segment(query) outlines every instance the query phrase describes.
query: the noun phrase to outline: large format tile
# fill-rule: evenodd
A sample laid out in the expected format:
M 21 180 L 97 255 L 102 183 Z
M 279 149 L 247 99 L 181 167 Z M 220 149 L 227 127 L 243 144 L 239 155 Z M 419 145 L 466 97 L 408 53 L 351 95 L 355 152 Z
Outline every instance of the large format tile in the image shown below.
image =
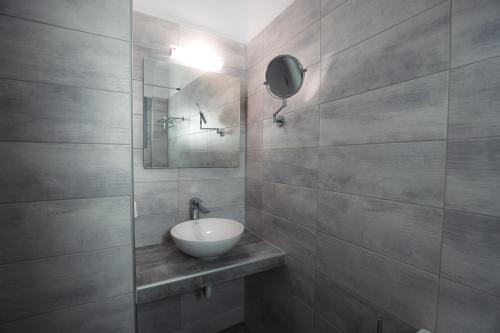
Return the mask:
M 262 149 L 262 142 L 263 138 L 262 131 L 262 121 L 252 123 L 248 123 L 246 127 L 246 140 L 247 148 L 246 146 L 247 151 L 263 150 Z
M 346 0 L 321 0 L 321 13 L 322 17 L 326 16 L 328 14 L 333 10 L 337 8 L 344 3 L 348 1 Z
M 134 182 L 158 182 L 173 181 L 177 181 L 179 176 L 179 169 L 150 168 L 144 168 L 144 162 L 143 149 L 133 149 L 134 177 Z
M 317 200 L 317 191 L 313 189 L 274 183 L 264 182 L 262 185 L 262 209 L 270 213 L 312 228 L 316 228 L 317 210 L 318 203 Z
M 222 179 L 241 178 L 245 178 L 245 153 L 241 151 L 239 161 L 239 166 L 235 167 L 227 168 L 179 168 L 179 180 L 190 180 L 213 179 Z
M 319 148 L 304 148 L 273 150 L 268 150 L 263 152 L 263 179 L 267 181 L 307 187 L 316 187 L 318 180 L 318 168 Z
M 4 263 L 93 250 L 131 244 L 130 197 L 115 197 L 39 202 L 6 204 L 0 205 L 0 216 L 2 216 L 0 239 L 3 249 L 0 253 L 0 263 Z
M 244 285 L 244 279 L 237 279 L 214 286 L 213 287 L 214 297 L 209 298 L 203 297 L 199 291 L 195 291 L 181 295 L 181 306 L 182 310 L 181 315 L 181 322 L 183 326 L 192 322 L 203 320 L 207 321 L 211 317 L 239 307 L 243 307 Z
M 302 262 L 310 262 L 315 256 L 315 233 L 312 229 L 304 227 L 288 220 L 262 212 L 262 215 L 259 227 L 257 233 L 262 235 L 267 240 L 284 250 L 290 256 Z
M 180 213 L 176 212 L 154 215 L 143 215 L 139 216 L 134 219 L 135 233 L 135 247 L 141 247 L 163 243 L 168 239 L 170 239 L 170 229 L 178 223 L 183 221 L 184 219 Z
M 500 3 L 496 0 L 477 0 L 473 1 L 467 0 L 453 0 L 452 5 L 452 22 L 451 59 L 453 67 L 480 60 L 500 55 Z
M 0 77 L 34 81 L 41 81 L 59 84 L 94 88 L 126 92 L 130 91 L 129 62 L 130 47 L 128 42 L 103 37 L 27 21 L 5 16 L 1 16 L 0 21 L 0 34 L 5 37 L 0 40 L 0 47 L 3 51 L 0 55 Z
M 319 169 L 319 185 L 321 189 L 371 196 L 398 201 L 422 204 L 441 207 L 443 203 L 443 188 L 445 157 L 445 142 L 416 142 L 414 143 L 397 143 L 343 146 L 324 148 L 320 148 Z
M 307 68 L 311 65 L 318 63 L 320 60 L 320 22 L 317 21 L 305 30 L 295 36 L 290 40 L 268 55 L 266 59 L 270 59 L 276 56 L 286 54 L 292 55 L 297 58 L 304 68 Z
M 179 296 L 175 296 L 149 303 L 139 304 L 137 308 L 137 324 L 140 333 L 156 333 L 160 332 L 165 333 L 170 333 L 177 332 L 177 330 L 181 328 L 181 305 Z
M 102 143 L 129 144 L 130 118 L 129 94 L 48 84 L 34 83 L 9 80 L 0 80 L 0 113 L 2 120 L 0 127 L 0 141 L 9 141 L 61 142 L 70 143 Z
M 322 58 L 326 58 L 366 39 L 382 31 L 424 11 L 438 4 L 443 2 L 443 0 L 373 0 L 369 1 L 361 0 L 351 0 L 344 4 L 328 15 L 324 16 L 321 22 L 322 26 L 321 43 Z
M 192 198 L 197 197 L 203 200 L 203 205 L 208 208 L 214 208 L 241 205 L 244 201 L 244 179 L 217 179 L 215 180 L 205 180 L 183 181 L 179 182 L 179 206 L 180 210 L 189 210 L 189 200 Z
M 294 148 L 307 147 L 313 147 L 318 145 L 319 139 L 319 107 L 313 107 L 304 110 L 291 112 L 285 115 L 285 123 L 283 127 L 279 127 L 274 124 L 271 119 L 267 119 L 262 122 L 263 130 L 263 149 L 270 149 Z
M 353 144 L 383 142 L 429 140 L 446 138 L 446 130 L 448 95 L 448 73 L 441 73 L 410 81 L 320 105 L 320 145 L 325 146 L 339 144 Z
M 171 45 L 178 45 L 179 37 L 179 24 L 142 13 L 134 11 L 133 14 L 133 44 L 159 50 L 170 51 Z
M 43 333 L 66 332 L 80 333 L 95 332 L 117 332 L 130 333 L 134 332 L 134 304 L 133 293 L 129 294 L 85 304 L 26 318 L 3 325 L 0 325 L 0 331 L 4 333 L 19 333 L 32 332 Z
M 287 8 L 278 15 L 264 30 L 264 48 L 268 53 L 276 49 L 283 44 L 299 34 L 303 30 L 311 26 L 315 22 L 320 19 L 321 4 L 321 0 L 296 0 Z
M 261 209 L 262 203 L 262 182 L 251 178 L 247 178 L 245 184 L 245 205 L 251 207 L 258 208 L 256 209 Z
M 289 293 L 280 276 L 275 274 L 272 270 L 260 274 L 247 277 L 245 281 L 245 323 L 248 325 L 251 332 L 295 333 L 313 332 L 313 310 L 305 303 L 294 295 Z
M 22 2 L 14 0 L 2 0 L 0 3 L 0 13 L 27 19 L 87 32 L 126 40 L 130 40 L 130 26 L 129 21 L 131 5 L 128 1 L 115 0 L 99 1 L 84 1 L 80 2 L 49 0 L 27 0 Z
M 499 175 L 500 165 L 500 139 L 484 139 L 480 140 L 448 141 L 448 157 L 446 179 L 446 207 L 451 209 L 481 213 L 491 215 L 500 216 L 500 207 L 498 204 L 498 196 L 500 192 L 500 179 Z
M 500 297 L 500 262 L 499 258 L 500 248 L 500 218 L 486 217 L 446 211 L 445 216 L 443 232 L 443 248 L 441 268 L 442 276 L 472 287 Z
M 134 199 L 136 202 L 137 213 L 139 216 L 146 215 L 160 214 L 178 211 L 179 197 L 179 185 L 177 181 L 170 181 L 168 182 L 140 183 L 134 183 Z
M 132 80 L 132 113 L 135 114 L 143 114 L 143 106 L 144 92 L 144 88 L 143 81 L 141 80 Z
M 132 292 L 133 287 L 132 276 L 132 249 L 128 246 L 83 253 L 4 265 L 0 266 L 0 322 L 6 322 L 21 318 L 88 302 Z
M 449 138 L 453 139 L 458 138 L 466 138 L 492 136 L 500 136 L 500 72 L 497 70 L 500 66 L 500 58 L 493 59 L 470 65 L 452 70 L 450 74 L 450 99 L 449 122 Z
M 450 19 L 449 14 L 449 2 L 446 3 L 415 17 L 410 20 L 330 58 L 322 63 L 322 74 L 320 100 L 324 102 L 352 95 L 445 70 L 448 68 L 449 38 Z
M 336 282 L 339 286 L 368 300 L 413 326 L 432 329 L 434 325 L 437 287 L 437 276 L 379 255 L 339 240 L 320 234 L 318 241 L 316 269 L 328 276 L 334 277 Z
M 246 153 L 246 171 L 245 176 L 247 179 L 250 178 L 254 180 L 261 181 L 263 176 L 263 151 L 250 151 Z
M 130 154 L 128 145 L 58 144 L 36 143 L 0 143 L 0 151 L 3 161 L 0 167 L 0 172 L 3 176 L 0 180 L 0 202 L 48 200 L 105 196 L 130 195 Z
M 456 333 L 492 333 L 500 331 L 500 303 L 500 299 L 450 281 L 445 279 L 441 279 L 440 283 L 439 302 L 437 324 L 437 333 L 447 333 L 451 332 Z
M 437 208 L 430 208 L 417 205 L 406 204 L 383 200 L 330 192 L 320 191 L 318 198 L 318 230 L 333 235 L 339 238 L 359 245 L 412 265 L 437 273 L 439 269 L 441 241 L 442 210 Z
M 376 332 L 379 319 L 383 321 L 383 332 L 390 333 L 415 333 L 416 329 L 391 316 L 378 307 L 344 290 L 337 285 L 329 278 L 321 273 L 316 273 L 315 304 L 314 303 L 315 314 L 328 319 L 329 322 L 341 332 L 357 333 Z

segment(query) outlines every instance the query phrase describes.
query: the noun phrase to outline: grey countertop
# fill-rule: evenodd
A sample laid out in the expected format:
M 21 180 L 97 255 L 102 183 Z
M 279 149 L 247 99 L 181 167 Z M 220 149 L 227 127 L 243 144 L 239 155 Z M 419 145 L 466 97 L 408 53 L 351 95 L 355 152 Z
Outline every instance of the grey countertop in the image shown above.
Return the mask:
M 210 284 L 215 284 L 253 274 L 281 266 L 285 264 L 285 252 L 266 241 L 245 230 L 239 243 L 230 251 L 221 257 L 210 260 L 197 259 L 180 252 L 172 241 L 161 244 L 142 247 L 136 249 L 136 269 L 137 303 L 145 303 L 164 298 L 176 294 L 200 288 Z

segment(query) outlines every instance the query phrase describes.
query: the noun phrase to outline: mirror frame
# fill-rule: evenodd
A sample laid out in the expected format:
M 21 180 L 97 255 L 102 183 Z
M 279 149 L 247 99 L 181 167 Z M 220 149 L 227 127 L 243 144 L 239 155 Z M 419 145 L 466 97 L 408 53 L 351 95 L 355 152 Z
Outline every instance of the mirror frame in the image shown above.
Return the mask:
M 282 54 L 275 56 L 269 63 L 266 68 L 264 86 L 265 84 L 266 88 L 271 96 L 278 99 L 287 99 L 293 96 L 298 93 L 301 89 L 303 85 L 305 78 L 305 72 L 308 70 L 304 68 L 299 60 L 295 57 L 291 55 L 285 54 Z M 277 95 L 272 92 L 270 86 L 268 78 L 268 72 L 271 65 L 275 60 L 279 59 L 280 58 L 291 58 L 295 63 L 298 67 L 301 73 L 301 79 L 300 84 L 296 90 L 292 93 L 288 95 L 282 97 Z

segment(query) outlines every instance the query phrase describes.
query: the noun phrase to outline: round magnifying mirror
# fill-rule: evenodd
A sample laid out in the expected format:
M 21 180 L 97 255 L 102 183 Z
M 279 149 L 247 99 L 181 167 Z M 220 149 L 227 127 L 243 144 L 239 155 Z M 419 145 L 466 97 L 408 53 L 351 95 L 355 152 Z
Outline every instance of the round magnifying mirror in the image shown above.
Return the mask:
M 300 62 L 294 57 L 290 55 L 280 55 L 271 60 L 267 67 L 266 74 L 266 83 L 267 88 L 271 94 L 278 98 L 285 99 L 294 95 L 301 89 L 304 79 L 304 73 L 305 71 Z

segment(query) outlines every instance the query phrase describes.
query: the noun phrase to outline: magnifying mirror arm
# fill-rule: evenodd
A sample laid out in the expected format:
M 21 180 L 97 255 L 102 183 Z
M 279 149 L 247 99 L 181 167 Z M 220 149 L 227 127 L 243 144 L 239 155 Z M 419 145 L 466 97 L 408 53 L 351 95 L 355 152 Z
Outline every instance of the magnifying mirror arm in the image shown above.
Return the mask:
M 278 114 L 286 107 L 287 107 L 287 101 L 286 99 L 282 99 L 282 105 L 273 115 L 272 120 L 273 118 L 273 123 L 276 123 L 278 127 L 282 127 L 284 125 L 284 121 L 285 121 L 283 116 Z

